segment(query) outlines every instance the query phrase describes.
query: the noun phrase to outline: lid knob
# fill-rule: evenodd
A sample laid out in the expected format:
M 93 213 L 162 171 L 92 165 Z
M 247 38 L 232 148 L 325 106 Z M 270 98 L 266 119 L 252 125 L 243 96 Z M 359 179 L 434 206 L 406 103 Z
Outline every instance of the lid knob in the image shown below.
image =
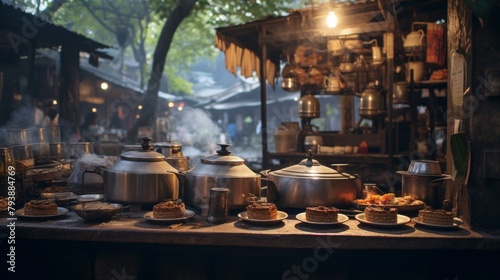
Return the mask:
M 152 141 L 152 138 L 146 136 L 142 138 L 143 142 L 141 144 L 142 149 L 145 151 L 151 151 L 155 148 L 153 146 L 150 142 Z
M 222 148 L 221 149 L 216 151 L 218 155 L 224 156 L 225 155 L 229 155 L 232 153 L 228 150 L 226 149 L 230 146 L 232 145 L 230 144 L 216 144 L 218 145 Z

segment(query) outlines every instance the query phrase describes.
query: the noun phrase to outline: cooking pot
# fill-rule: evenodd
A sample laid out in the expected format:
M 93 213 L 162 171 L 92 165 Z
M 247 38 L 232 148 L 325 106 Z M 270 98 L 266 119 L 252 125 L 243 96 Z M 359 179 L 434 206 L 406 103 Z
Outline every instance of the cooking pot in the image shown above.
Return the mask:
M 108 168 L 103 169 L 104 185 L 104 196 L 106 200 L 116 202 L 127 204 L 154 204 L 169 199 L 178 199 L 180 182 L 177 170 L 165 161 L 165 156 L 159 153 L 154 151 L 153 145 L 149 142 L 153 139 L 144 136 L 142 144 L 143 151 L 128 151 L 121 154 L 119 159 L 115 164 Z
M 202 210 L 202 216 L 208 209 L 208 200 L 211 188 L 228 188 L 229 190 L 227 201 L 228 207 L 230 209 L 242 208 L 247 206 L 247 196 L 260 196 L 261 190 L 261 177 L 245 165 L 243 159 L 239 157 L 231 155 L 231 152 L 227 149 L 231 144 L 217 144 L 222 148 L 215 154 L 202 158 L 200 163 L 196 165 L 185 173 L 186 178 L 183 196 L 185 203 Z
M 379 117 L 384 111 L 384 102 L 383 97 L 380 90 L 374 83 L 370 83 L 366 89 L 364 90 L 362 94 L 356 94 L 360 99 L 359 106 L 359 110 L 360 116 L 367 118 Z
M 397 171 L 397 173 L 402 175 L 402 196 L 411 196 L 416 199 L 421 200 L 427 204 L 437 209 L 441 208 L 443 201 L 445 197 L 445 185 L 446 181 L 452 179 L 452 176 L 448 175 L 417 175 L 402 171 Z
M 359 177 L 340 172 L 331 168 L 322 165 L 317 161 L 312 158 L 312 153 L 308 152 L 307 157 L 298 164 L 275 171 L 264 170 L 261 173 L 268 182 L 267 189 L 267 200 L 274 203 L 280 207 L 288 208 L 304 208 L 312 206 L 331 206 L 341 208 L 346 208 L 350 207 L 351 202 L 355 200 L 359 191 L 361 181 Z
M 299 117 L 304 118 L 318 118 L 320 115 L 320 103 L 318 99 L 313 95 L 309 93 L 300 98 L 299 103 L 299 107 L 298 114 L 299 112 Z
M 67 150 L 66 143 L 64 142 L 54 142 L 50 143 L 50 158 L 53 160 L 59 161 L 64 160 L 67 158 Z
M 162 154 L 166 157 L 166 161 L 173 167 L 179 171 L 187 171 L 189 168 L 188 158 L 183 156 L 182 149 L 182 144 L 178 142 L 169 141 L 167 142 L 163 142 L 155 143 L 154 145 L 158 152 Z

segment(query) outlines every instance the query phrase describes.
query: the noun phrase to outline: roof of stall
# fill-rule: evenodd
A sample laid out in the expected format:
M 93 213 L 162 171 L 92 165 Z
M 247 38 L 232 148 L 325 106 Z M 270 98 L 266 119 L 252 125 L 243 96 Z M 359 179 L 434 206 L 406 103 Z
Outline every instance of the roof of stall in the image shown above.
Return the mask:
M 354 2 L 350 1 L 335 4 L 335 6 L 322 5 L 295 10 L 291 10 L 287 16 L 273 16 L 240 25 L 216 28 L 216 46 L 225 53 L 227 70 L 234 74 L 239 70 L 244 77 L 250 77 L 254 71 L 260 79 L 261 76 L 260 61 L 263 57 L 263 49 L 265 49 L 265 69 L 267 82 L 274 86 L 275 79 L 279 74 L 280 60 L 287 60 L 287 56 L 291 55 L 299 42 L 324 40 L 328 37 L 382 31 L 392 28 L 390 16 L 381 10 L 377 2 L 372 0 Z M 324 23 L 329 10 L 333 9 L 339 18 L 339 28 L 327 29 Z
M 37 48 L 55 48 L 67 45 L 90 54 L 105 58 L 112 58 L 103 50 L 111 47 L 104 44 L 97 42 L 65 28 L 54 24 L 35 15 L 29 13 L 5 3 L 0 2 L 0 52 L 1 56 L 0 60 L 7 60 L 27 54 L 31 47 L 30 42 Z

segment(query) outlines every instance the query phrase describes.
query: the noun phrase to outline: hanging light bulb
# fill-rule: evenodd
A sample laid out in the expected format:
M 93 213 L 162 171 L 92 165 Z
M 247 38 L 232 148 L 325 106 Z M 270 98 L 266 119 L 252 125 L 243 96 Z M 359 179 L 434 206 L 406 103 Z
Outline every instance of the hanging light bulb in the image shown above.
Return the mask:
M 337 26 L 338 22 L 338 20 L 336 14 L 332 11 L 330 11 L 327 16 L 326 21 L 328 28 L 335 28 Z

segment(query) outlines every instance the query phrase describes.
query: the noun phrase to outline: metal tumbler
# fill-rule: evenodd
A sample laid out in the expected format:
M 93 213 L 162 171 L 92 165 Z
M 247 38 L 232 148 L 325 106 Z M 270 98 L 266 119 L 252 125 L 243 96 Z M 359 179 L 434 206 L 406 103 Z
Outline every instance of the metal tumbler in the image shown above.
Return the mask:
M 208 213 L 207 217 L 207 221 L 214 223 L 222 223 L 227 220 L 227 216 L 228 206 L 227 201 L 229 189 L 225 188 L 210 188 L 209 205 Z

